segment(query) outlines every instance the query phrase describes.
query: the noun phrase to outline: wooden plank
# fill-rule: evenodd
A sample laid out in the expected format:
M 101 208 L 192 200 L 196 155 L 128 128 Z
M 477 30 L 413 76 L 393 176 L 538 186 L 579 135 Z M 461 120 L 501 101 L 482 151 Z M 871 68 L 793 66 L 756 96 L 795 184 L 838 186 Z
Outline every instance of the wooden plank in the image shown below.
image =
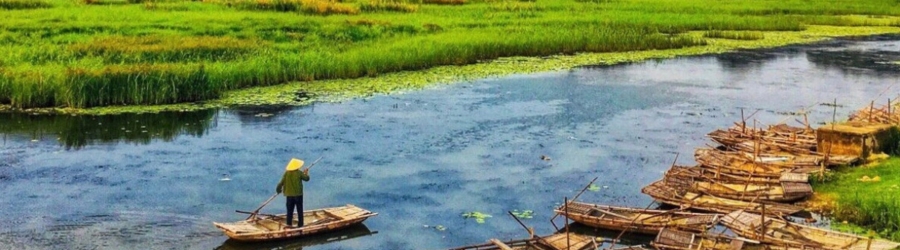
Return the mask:
M 513 248 L 509 247 L 509 246 L 502 242 L 497 239 L 490 239 L 490 243 L 491 242 L 495 245 L 502 250 L 513 250 Z

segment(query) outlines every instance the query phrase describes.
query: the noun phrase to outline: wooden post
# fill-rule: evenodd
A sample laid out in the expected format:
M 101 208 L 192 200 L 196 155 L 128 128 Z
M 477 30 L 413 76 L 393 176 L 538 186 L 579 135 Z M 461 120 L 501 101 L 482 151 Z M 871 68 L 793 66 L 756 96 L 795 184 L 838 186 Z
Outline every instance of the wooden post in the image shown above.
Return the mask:
M 866 250 L 870 250 L 871 249 L 872 239 L 873 241 L 873 236 L 869 236 L 867 244 Z
M 569 198 L 565 197 L 564 211 L 565 215 L 565 224 L 566 242 L 567 250 L 569 250 L 570 245 L 569 232 L 569 224 L 568 220 L 569 216 L 568 211 L 568 199 Z
M 872 122 L 872 115 L 874 112 L 874 101 L 875 100 L 871 101 L 870 105 L 870 109 L 868 117 L 868 121 L 871 122 Z
M 761 238 L 758 240 L 763 241 L 766 233 L 766 229 L 765 218 L 766 217 L 765 212 L 765 204 L 763 203 L 759 203 L 762 205 L 761 224 L 761 231 L 759 237 Z
M 742 123 L 741 127 L 742 129 L 742 133 L 746 134 L 746 118 L 744 116 L 744 110 L 742 107 L 741 109 Z

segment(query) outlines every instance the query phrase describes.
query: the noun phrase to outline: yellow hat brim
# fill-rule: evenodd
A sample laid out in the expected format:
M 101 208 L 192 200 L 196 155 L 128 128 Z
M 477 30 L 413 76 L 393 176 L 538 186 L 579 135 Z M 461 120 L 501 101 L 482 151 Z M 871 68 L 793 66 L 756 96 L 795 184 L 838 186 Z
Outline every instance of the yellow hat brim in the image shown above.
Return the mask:
M 286 169 L 288 171 L 296 170 L 301 168 L 303 166 L 304 162 L 303 160 L 292 158 L 290 162 L 287 164 Z

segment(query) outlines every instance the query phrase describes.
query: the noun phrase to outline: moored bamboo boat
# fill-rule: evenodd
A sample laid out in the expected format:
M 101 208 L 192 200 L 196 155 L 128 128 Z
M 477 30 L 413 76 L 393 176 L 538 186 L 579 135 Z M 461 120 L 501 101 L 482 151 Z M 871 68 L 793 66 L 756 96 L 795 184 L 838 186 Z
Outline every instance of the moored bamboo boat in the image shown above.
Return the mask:
M 248 219 L 230 223 L 212 223 L 218 228 L 224 232 L 230 239 L 241 241 L 260 241 L 284 239 L 336 230 L 360 223 L 370 217 L 376 216 L 378 214 L 349 204 L 344 206 L 304 211 L 302 218 L 304 222 L 304 226 L 299 228 L 285 228 L 286 214 L 273 215 L 263 214 L 259 214 Z M 292 224 L 296 225 L 299 218 L 295 218 Z
M 650 234 L 656 234 L 664 227 L 676 228 L 687 231 L 702 232 L 715 225 L 720 215 L 714 214 L 708 214 L 684 212 L 673 210 L 657 210 L 630 208 L 575 202 L 570 202 L 567 207 L 563 205 L 554 210 L 560 216 L 567 216 L 576 222 L 589 226 L 614 230 Z
M 755 176 L 751 174 L 733 174 L 716 171 L 715 169 L 706 168 L 699 166 L 680 166 L 674 165 L 665 173 L 669 175 L 695 177 L 699 176 L 722 183 L 743 184 L 747 183 L 774 184 L 779 184 L 783 182 L 795 182 L 808 183 L 808 174 L 798 173 L 782 172 L 779 177 L 765 176 Z
M 816 164 L 805 164 L 795 165 L 794 161 L 787 157 L 754 157 L 748 153 L 707 148 L 700 148 L 695 151 L 695 159 L 703 167 L 718 172 L 739 175 L 744 175 L 771 178 L 779 178 L 784 172 L 801 173 L 810 173 L 821 170 Z
M 851 234 L 838 232 L 789 222 L 780 218 L 765 217 L 742 210 L 736 210 L 724 216 L 721 223 L 740 236 L 783 247 L 810 249 L 832 249 L 883 250 L 900 248 L 900 243 L 879 239 L 871 239 Z
M 656 238 L 650 244 L 657 249 L 662 250 L 735 250 L 745 249 L 744 245 L 744 241 L 738 240 L 732 237 L 718 234 L 700 234 L 672 229 L 664 228 L 659 231 Z
M 788 152 L 805 154 L 815 152 L 817 145 L 815 130 L 809 128 L 795 127 L 784 124 L 770 126 L 766 129 L 752 128 L 737 123 L 735 126 L 722 130 L 723 129 L 716 130 L 708 134 L 711 139 L 729 148 L 749 152 Z
M 763 213 L 764 208 L 766 214 L 774 216 L 780 216 L 798 214 L 805 210 L 801 207 L 785 204 L 754 201 L 744 201 L 724 198 L 697 192 L 689 191 L 685 183 L 668 182 L 664 179 L 650 184 L 642 189 L 642 193 L 649 195 L 660 202 L 680 207 L 684 209 L 688 208 L 698 210 L 722 213 L 727 213 L 739 209 L 744 209 L 756 213 Z
M 525 239 L 505 241 L 494 239 L 489 240 L 489 243 L 454 248 L 449 249 L 451 250 L 539 250 L 578 250 L 597 249 L 597 244 L 593 237 L 586 236 L 572 233 L 558 233 L 552 235 L 541 237 L 534 237 L 529 239 Z
M 793 182 L 784 182 L 775 184 L 769 183 L 733 183 L 723 182 L 700 175 L 696 176 L 692 176 L 687 173 L 680 172 L 681 169 L 671 169 L 664 174 L 667 181 L 683 183 L 690 189 L 703 193 L 725 198 L 748 201 L 759 201 L 790 202 L 806 198 L 814 193 L 811 186 L 807 183 Z

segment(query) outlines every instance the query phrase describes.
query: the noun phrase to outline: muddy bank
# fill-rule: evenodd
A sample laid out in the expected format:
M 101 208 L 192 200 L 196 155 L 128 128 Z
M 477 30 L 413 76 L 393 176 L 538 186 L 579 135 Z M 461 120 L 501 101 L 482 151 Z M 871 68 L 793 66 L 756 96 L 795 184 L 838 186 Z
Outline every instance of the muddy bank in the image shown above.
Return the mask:
M 271 248 L 301 246 L 305 249 L 438 249 L 481 242 L 491 237 L 506 239 L 523 237 L 523 230 L 504 214 L 509 210 L 534 210 L 534 217 L 525 221 L 543 235 L 555 230 L 548 222 L 552 209 L 597 175 L 600 190 L 586 193 L 579 200 L 645 208 L 650 201 L 639 189 L 660 177 L 678 153 L 680 164 L 690 164 L 694 148 L 710 143 L 703 135 L 739 119 L 742 108 L 760 123 L 793 122 L 797 110 L 809 109 L 811 122 L 831 121 L 832 107 L 819 105 L 838 99 L 838 118 L 874 99 L 888 99 L 878 94 L 897 82 L 897 73 L 845 69 L 882 67 L 874 62 L 848 66 L 828 62 L 854 56 L 869 58 L 900 51 L 900 42 L 865 40 L 705 56 L 697 56 L 612 66 L 577 68 L 560 72 L 515 76 L 436 86 L 410 93 L 296 107 L 243 107 L 208 111 L 135 116 L 74 116 L 57 117 L 0 115 L 0 127 L 0 192 L 0 245 L 18 249 L 69 248 L 233 248 L 210 222 L 244 219 L 233 210 L 254 208 L 271 194 L 288 158 L 324 159 L 311 173 L 305 207 L 316 208 L 352 203 L 380 214 L 364 223 L 367 229 L 378 233 L 310 246 L 291 241 L 265 245 Z M 493 215 L 482 224 L 459 215 L 475 211 Z M 270 213 L 281 212 L 282 197 L 263 210 Z M 143 125 L 150 136 L 132 136 Z

